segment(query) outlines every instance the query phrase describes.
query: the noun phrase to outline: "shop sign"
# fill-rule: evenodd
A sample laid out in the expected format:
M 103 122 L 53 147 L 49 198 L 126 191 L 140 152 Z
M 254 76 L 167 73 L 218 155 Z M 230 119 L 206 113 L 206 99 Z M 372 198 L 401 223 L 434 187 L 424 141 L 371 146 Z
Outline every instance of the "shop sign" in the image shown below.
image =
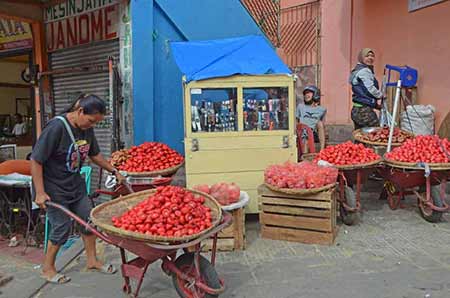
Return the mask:
M 7 19 L 0 19 L 0 52 L 19 49 L 32 48 L 33 45 L 31 28 L 29 24 L 23 22 Z
M 445 0 L 409 0 L 409 12 L 410 12 L 426 7 L 442 2 L 447 1 Z
M 117 0 L 69 0 L 47 8 L 44 13 L 46 25 L 46 34 L 47 48 L 48 52 L 104 40 L 114 39 L 119 37 L 119 25 L 120 21 L 119 14 L 119 4 Z

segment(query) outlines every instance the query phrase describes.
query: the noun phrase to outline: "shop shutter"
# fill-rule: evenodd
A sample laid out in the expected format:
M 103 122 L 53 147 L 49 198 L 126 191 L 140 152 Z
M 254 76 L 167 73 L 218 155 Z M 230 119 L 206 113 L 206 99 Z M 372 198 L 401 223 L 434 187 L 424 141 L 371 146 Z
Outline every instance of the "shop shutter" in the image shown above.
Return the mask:
M 117 62 L 119 58 L 119 40 L 112 40 L 75 48 L 62 50 L 51 53 L 49 57 L 50 66 L 52 71 L 76 67 L 103 65 L 100 67 L 93 67 L 99 71 L 66 72 L 62 74 L 53 74 L 51 78 L 54 103 L 56 115 L 61 113 L 72 101 L 80 92 L 94 94 L 104 99 L 107 103 L 108 107 L 111 107 L 109 95 L 110 85 L 109 74 L 107 65 L 108 57 L 113 57 Z M 114 119 L 112 113 L 112 108 L 109 108 L 107 117 L 105 117 L 105 121 L 95 127 L 95 132 L 102 154 L 106 157 L 110 156 L 112 147 L 113 131 L 112 119 Z M 93 169 L 91 181 L 91 190 L 97 188 L 99 180 L 99 170 L 97 166 L 92 165 Z

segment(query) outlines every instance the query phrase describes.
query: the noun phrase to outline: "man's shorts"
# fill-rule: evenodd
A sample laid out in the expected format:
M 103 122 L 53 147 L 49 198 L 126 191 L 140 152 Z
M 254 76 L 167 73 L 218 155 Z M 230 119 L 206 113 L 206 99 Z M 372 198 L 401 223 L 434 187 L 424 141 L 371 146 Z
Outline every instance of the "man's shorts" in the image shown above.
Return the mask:
M 69 237 L 71 229 L 72 223 L 71 218 L 62 211 L 54 207 L 49 206 L 47 209 L 47 215 L 49 220 L 50 226 L 50 231 L 49 240 L 55 245 L 62 245 L 66 242 Z M 86 195 L 79 200 L 73 202 L 67 203 L 62 203 L 59 200 L 57 203 L 65 207 L 80 217 L 83 221 L 89 222 L 90 213 L 92 208 L 92 202 Z M 84 228 L 81 228 L 80 230 L 82 234 L 87 235 L 92 234 Z
M 319 143 L 320 141 L 318 134 L 319 133 L 315 130 L 313 130 L 314 141 L 315 143 Z M 302 140 L 306 141 L 308 138 L 307 130 L 305 129 L 303 129 L 302 132 Z

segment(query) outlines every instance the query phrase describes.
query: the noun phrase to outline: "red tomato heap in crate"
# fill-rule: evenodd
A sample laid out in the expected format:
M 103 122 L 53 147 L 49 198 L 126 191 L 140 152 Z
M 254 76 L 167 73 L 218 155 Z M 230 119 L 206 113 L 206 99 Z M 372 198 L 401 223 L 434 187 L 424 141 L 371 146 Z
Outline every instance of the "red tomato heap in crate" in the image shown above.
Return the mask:
M 415 163 L 419 162 L 434 163 L 449 163 L 450 147 L 450 141 L 447 139 L 441 139 L 437 136 L 418 136 L 409 140 L 408 140 L 401 146 L 394 149 L 385 155 L 388 159 L 397 161 Z
M 287 162 L 282 165 L 270 165 L 265 171 L 265 182 L 276 187 L 280 188 L 303 189 L 317 188 L 334 183 L 336 182 L 338 171 L 336 168 L 318 166 L 317 164 L 305 161 L 300 163 L 295 163 Z
M 362 144 L 355 144 L 349 141 L 344 143 L 332 146 L 328 146 L 319 152 L 319 154 L 315 157 L 314 161 L 316 162 L 322 160 L 337 166 L 344 165 L 354 165 L 363 164 L 379 160 L 381 157 L 377 154 L 371 148 L 367 148 Z
M 134 146 L 127 150 L 118 151 L 112 154 L 112 161 L 115 161 L 115 166 L 120 170 L 130 172 L 152 172 L 159 171 L 171 168 L 181 164 L 184 160 L 183 156 L 163 143 L 153 142 L 146 142 L 138 146 Z
M 204 205 L 205 198 L 195 194 L 183 188 L 175 186 L 165 186 L 157 188 L 156 192 L 135 206 L 130 210 L 118 217 L 113 217 L 112 221 L 115 227 L 134 232 L 138 232 L 149 235 L 170 236 L 178 237 L 196 234 L 210 227 L 212 223 L 212 216 L 210 208 Z

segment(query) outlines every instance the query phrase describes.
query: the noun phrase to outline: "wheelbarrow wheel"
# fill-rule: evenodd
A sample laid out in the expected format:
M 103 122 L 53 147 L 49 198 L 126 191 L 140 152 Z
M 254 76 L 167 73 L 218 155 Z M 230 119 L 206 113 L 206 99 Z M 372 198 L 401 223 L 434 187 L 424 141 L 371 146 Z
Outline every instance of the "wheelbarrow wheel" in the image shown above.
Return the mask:
M 420 199 L 418 199 L 418 204 L 421 215 L 425 220 L 429 222 L 434 223 L 441 221 L 442 215 L 443 213 L 439 211 L 434 210 L 426 206 L 422 203 Z M 433 201 L 433 204 L 438 207 L 443 207 L 443 204 L 442 199 L 440 196 L 440 185 L 433 185 L 435 186 L 431 186 L 431 197 Z
M 209 287 L 213 289 L 221 288 L 221 284 L 217 273 L 214 267 L 207 259 L 200 255 L 199 260 L 200 269 L 201 281 Z M 190 276 L 195 277 L 194 257 L 194 253 L 185 253 L 176 259 L 175 264 L 179 270 Z M 184 280 L 180 277 L 173 273 L 172 279 L 174 286 L 179 296 L 183 298 L 187 298 L 193 296 L 192 292 L 187 281 Z M 198 288 L 197 289 L 200 298 L 213 298 L 218 297 L 218 295 L 208 294 Z
M 357 220 L 358 214 L 357 212 L 353 212 L 346 210 L 344 206 L 340 203 L 340 213 L 341 219 L 345 225 L 353 225 Z M 347 186 L 345 186 L 344 191 L 345 200 L 347 205 L 352 208 L 356 208 L 356 197 L 355 193 L 351 187 Z

